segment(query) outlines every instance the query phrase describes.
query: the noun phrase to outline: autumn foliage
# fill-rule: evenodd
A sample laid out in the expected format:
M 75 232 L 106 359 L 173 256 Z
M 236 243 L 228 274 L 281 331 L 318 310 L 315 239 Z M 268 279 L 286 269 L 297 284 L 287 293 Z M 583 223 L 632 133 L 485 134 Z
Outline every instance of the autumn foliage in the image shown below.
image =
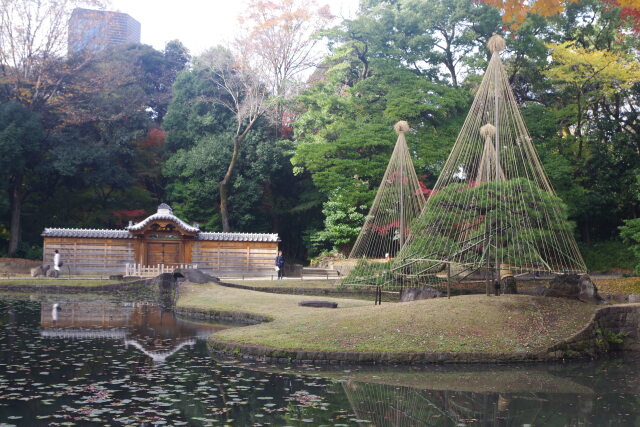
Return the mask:
M 634 29 L 636 33 L 640 32 L 640 0 L 602 0 L 602 1 L 611 5 L 614 7 L 620 7 L 620 17 L 629 22 L 629 23 Z
M 478 0 L 482 3 L 496 8 L 501 12 L 503 23 L 515 31 L 524 21 L 529 13 L 535 14 L 544 17 L 554 16 L 564 11 L 567 4 L 577 2 L 577 0 L 535 0 L 531 1 L 523 0 Z M 627 19 L 636 31 L 640 31 L 640 0 L 601 0 L 602 2 L 612 6 L 621 8 L 620 15 L 622 18 Z
M 480 2 L 496 8 L 501 12 L 503 22 L 514 30 L 518 28 L 526 18 L 528 13 L 536 14 L 545 17 L 552 16 L 562 12 L 565 8 L 567 3 L 575 0 L 562 1 L 556 0 L 536 0 L 532 1 L 520 0 L 480 0 Z

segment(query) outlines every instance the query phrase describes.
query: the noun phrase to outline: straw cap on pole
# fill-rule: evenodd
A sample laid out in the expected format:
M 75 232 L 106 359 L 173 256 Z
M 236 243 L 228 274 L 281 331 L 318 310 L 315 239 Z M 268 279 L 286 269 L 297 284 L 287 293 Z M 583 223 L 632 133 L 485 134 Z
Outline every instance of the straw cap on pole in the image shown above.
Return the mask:
M 486 124 L 480 128 L 480 133 L 482 137 L 486 138 L 495 136 L 496 132 L 496 128 L 492 124 L 488 123 Z
M 487 44 L 488 49 L 489 49 L 491 53 L 503 51 L 506 47 L 506 43 L 504 39 L 500 35 L 496 34 L 494 34 L 489 40 Z
M 394 126 L 394 128 L 397 134 L 404 133 L 408 132 L 410 129 L 410 127 L 407 121 L 398 121 Z

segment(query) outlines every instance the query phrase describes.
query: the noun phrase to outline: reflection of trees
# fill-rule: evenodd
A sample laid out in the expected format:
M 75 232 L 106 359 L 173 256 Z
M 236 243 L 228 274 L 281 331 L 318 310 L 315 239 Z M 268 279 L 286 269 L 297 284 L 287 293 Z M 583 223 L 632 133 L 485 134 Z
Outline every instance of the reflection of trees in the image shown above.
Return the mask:
M 452 426 L 471 423 L 475 425 L 500 426 L 520 426 L 524 424 L 541 425 L 583 425 L 589 421 L 593 415 L 593 397 L 575 394 L 523 393 L 506 394 L 497 392 L 489 393 L 481 393 L 446 390 L 430 390 L 401 386 L 361 382 L 350 380 L 342 384 L 343 388 L 354 411 L 363 424 L 371 424 L 377 426 Z
M 473 420 L 481 420 L 487 409 L 497 406 L 497 395 L 444 391 L 423 390 L 410 387 L 400 387 L 381 384 L 357 382 L 350 380 L 343 384 L 347 396 L 353 408 L 359 419 L 366 420 L 377 426 L 442 426 L 455 425 Z
M 406 387 L 396 387 L 379 384 L 357 382 L 349 380 L 343 384 L 346 395 L 359 420 L 366 420 L 377 426 L 408 426 L 449 425 L 455 425 L 453 419 L 437 405 L 430 401 L 428 397 L 422 394 L 422 390 Z

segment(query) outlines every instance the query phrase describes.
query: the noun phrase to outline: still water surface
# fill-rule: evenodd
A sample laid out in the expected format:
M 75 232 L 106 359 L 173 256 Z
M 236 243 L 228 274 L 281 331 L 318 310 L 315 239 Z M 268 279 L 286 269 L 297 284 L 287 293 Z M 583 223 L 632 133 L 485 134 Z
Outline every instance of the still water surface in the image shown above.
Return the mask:
M 471 425 L 494 426 L 640 426 L 640 356 L 629 354 L 604 361 L 543 365 L 432 366 L 420 368 L 402 367 L 383 368 L 344 366 L 331 369 L 310 366 L 294 367 L 241 362 L 233 359 L 217 359 L 208 353 L 204 338 L 217 330 L 235 325 L 197 323 L 182 319 L 152 304 L 65 297 L 39 296 L 28 299 L 0 297 L 0 425 L 36 426 L 41 425 L 233 425 L 241 426 L 281 425 L 388 426 L 454 426 Z

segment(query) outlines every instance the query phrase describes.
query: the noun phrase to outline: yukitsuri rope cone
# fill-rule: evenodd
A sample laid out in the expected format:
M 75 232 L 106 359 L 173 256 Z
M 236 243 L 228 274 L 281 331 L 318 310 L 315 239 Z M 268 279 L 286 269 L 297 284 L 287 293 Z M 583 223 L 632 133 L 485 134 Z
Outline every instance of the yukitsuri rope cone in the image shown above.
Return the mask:
M 506 46 L 501 36 L 493 35 L 488 44 L 492 57 L 465 122 L 421 215 L 412 226 L 411 234 L 377 284 L 389 287 L 416 286 L 426 284 L 438 287 L 468 279 L 484 280 L 488 289 L 490 281 L 504 276 L 535 275 L 550 273 L 585 272 L 586 268 L 567 220 L 565 205 L 555 194 L 538 157 L 509 85 L 499 54 Z
M 390 258 L 395 257 L 408 237 L 411 224 L 420 215 L 425 202 L 407 145 L 405 135 L 410 129 L 407 121 L 400 121 L 393 126 L 398 136 L 396 144 L 385 173 L 363 226 L 349 257 L 356 265 L 349 275 L 341 282 L 345 284 L 354 284 L 369 285 L 377 283 L 380 273 L 389 263 Z

